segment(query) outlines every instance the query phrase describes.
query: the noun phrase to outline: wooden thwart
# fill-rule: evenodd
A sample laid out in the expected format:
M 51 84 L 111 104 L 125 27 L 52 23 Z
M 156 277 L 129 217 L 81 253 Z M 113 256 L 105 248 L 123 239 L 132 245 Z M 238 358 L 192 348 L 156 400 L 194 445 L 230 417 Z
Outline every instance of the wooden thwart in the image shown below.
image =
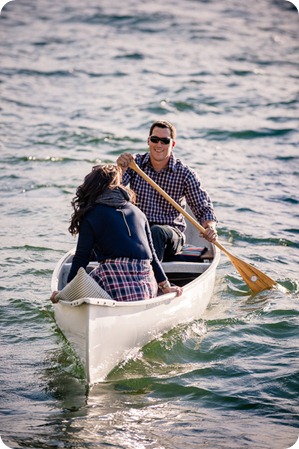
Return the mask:
M 260 292 L 271 288 L 277 286 L 277 282 L 253 266 L 241 260 L 233 255 L 217 241 L 213 243 L 222 251 L 223 251 L 230 260 L 246 283 L 253 292 Z M 174 207 L 192 223 L 203 235 L 206 231 L 189 213 L 178 204 L 161 188 L 148 176 L 145 174 L 133 160 L 130 164 L 130 167 L 135 171 L 156 190 Z

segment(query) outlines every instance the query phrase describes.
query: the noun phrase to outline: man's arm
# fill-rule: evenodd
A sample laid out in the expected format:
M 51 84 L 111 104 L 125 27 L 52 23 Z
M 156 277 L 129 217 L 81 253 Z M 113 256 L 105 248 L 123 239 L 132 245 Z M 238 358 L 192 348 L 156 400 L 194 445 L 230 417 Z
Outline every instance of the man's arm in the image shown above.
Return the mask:
M 210 242 L 215 242 L 218 236 L 216 228 L 217 222 L 212 202 L 207 191 L 201 188 L 201 183 L 196 172 L 188 167 L 188 171 L 186 189 L 185 193 L 187 202 L 191 209 L 197 219 L 206 230 L 207 231 L 203 234 L 206 240 Z

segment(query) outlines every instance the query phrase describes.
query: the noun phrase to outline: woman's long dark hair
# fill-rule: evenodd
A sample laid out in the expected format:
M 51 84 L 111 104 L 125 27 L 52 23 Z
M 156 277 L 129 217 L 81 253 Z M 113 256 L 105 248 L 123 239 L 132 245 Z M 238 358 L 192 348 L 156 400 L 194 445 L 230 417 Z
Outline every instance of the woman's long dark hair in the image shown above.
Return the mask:
M 71 217 L 70 225 L 68 229 L 71 234 L 74 235 L 79 233 L 80 224 L 84 216 L 94 205 L 98 197 L 108 188 L 112 190 L 119 186 L 122 173 L 120 167 L 110 164 L 98 165 L 94 167 L 90 173 L 86 175 L 83 183 L 77 188 L 75 196 L 71 202 L 74 211 Z

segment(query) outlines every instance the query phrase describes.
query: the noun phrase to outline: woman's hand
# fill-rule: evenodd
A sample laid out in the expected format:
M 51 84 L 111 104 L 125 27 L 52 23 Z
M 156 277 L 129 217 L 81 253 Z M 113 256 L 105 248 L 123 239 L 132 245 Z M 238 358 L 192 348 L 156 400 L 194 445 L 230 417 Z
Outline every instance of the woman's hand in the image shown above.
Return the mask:
M 59 299 L 56 299 L 56 295 L 57 296 L 59 292 L 57 291 L 53 291 L 53 292 L 50 298 L 51 302 L 54 303 L 54 304 L 59 302 Z
M 176 296 L 181 296 L 183 292 L 183 291 L 182 287 L 177 286 L 173 285 L 175 286 L 166 287 L 168 288 L 162 290 L 163 294 L 175 292 L 178 295 Z
M 183 291 L 182 287 L 177 286 L 173 285 L 172 287 L 168 280 L 162 281 L 164 282 L 159 283 L 159 287 L 163 294 L 170 293 L 174 292 L 175 294 L 176 292 L 177 296 L 181 296 L 183 292 Z

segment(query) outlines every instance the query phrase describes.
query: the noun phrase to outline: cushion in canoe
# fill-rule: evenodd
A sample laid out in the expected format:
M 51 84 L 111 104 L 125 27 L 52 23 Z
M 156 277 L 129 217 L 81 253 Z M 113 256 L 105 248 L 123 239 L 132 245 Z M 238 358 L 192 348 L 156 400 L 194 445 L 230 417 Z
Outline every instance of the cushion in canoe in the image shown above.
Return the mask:
M 57 299 L 68 301 L 72 301 L 77 300 L 81 298 L 86 298 L 90 297 L 95 298 L 111 299 L 111 296 L 103 289 L 102 289 L 94 279 L 86 273 L 85 269 L 81 267 L 78 271 L 76 276 L 61 290 L 57 296 Z

